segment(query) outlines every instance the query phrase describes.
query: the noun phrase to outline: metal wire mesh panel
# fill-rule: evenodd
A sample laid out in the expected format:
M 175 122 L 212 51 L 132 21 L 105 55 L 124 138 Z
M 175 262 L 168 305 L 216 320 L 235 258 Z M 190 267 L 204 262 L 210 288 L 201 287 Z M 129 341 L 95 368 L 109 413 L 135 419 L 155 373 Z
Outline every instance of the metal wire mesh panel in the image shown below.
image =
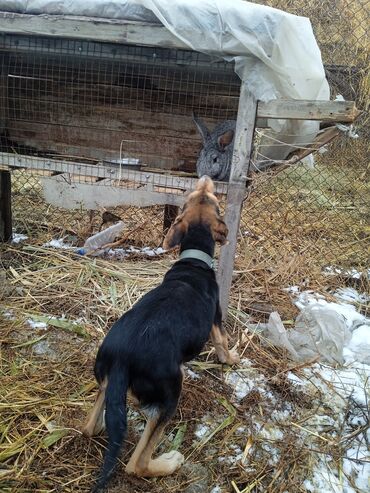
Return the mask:
M 366 82 L 368 76 L 369 48 L 370 0 L 339 0 L 335 2 L 288 0 L 263 0 L 256 2 L 284 10 L 297 15 L 309 17 L 321 51 L 333 99 L 339 95 L 348 100 L 354 100 L 361 109 L 365 110 L 356 124 L 355 138 L 342 137 L 328 148 L 328 153 L 315 155 L 315 167 L 299 164 L 280 173 L 267 173 L 253 176 L 252 191 L 245 203 L 241 220 L 240 241 L 240 258 L 244 259 L 252 257 L 257 264 L 263 259 L 266 265 L 277 265 L 283 257 L 287 264 L 292 261 L 299 263 L 302 259 L 311 266 L 339 265 L 345 267 L 363 267 L 367 265 L 369 254 L 368 246 L 369 234 L 368 230 L 370 194 L 369 185 L 368 146 L 369 131 L 368 116 L 369 86 Z
M 2 151 L 40 157 L 44 169 L 55 168 L 56 164 L 50 164 L 50 159 L 68 160 L 72 163 L 78 161 L 81 168 L 74 166 L 71 172 L 80 177 L 91 176 L 95 164 L 110 164 L 99 168 L 98 178 L 126 178 L 129 183 L 140 181 L 140 176 L 135 174 L 136 169 L 157 168 L 194 172 L 199 140 L 191 115 L 193 111 L 211 121 L 236 117 L 240 82 L 234 73 L 232 64 L 189 51 L 107 44 L 90 42 L 7 35 L 1 38 L 0 48 L 2 52 L 2 100 L 6 121 L 6 131 L 1 143 Z M 113 172 L 119 166 L 119 172 Z

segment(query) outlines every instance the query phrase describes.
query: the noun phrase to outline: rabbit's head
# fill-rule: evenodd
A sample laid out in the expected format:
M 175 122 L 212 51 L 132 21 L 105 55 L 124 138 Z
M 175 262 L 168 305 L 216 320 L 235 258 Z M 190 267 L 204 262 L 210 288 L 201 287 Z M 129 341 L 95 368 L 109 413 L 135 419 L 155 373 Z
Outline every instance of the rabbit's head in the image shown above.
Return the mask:
M 198 158 L 196 166 L 198 176 L 208 175 L 213 179 L 221 181 L 227 181 L 230 175 L 235 129 L 235 121 L 231 120 L 225 121 L 217 125 L 211 133 L 201 119 L 197 118 L 193 113 L 193 120 L 203 140 L 203 145 Z

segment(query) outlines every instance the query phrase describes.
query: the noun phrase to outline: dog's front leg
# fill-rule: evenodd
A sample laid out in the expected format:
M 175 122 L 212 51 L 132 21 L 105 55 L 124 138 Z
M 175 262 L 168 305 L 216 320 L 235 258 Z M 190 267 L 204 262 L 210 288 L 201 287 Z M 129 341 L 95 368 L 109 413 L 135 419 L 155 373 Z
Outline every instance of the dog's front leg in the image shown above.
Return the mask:
M 216 352 L 218 358 L 221 363 L 231 365 L 239 363 L 240 359 L 238 354 L 236 350 L 230 349 L 228 347 L 228 341 L 226 332 L 219 325 L 213 324 L 210 336 L 211 336 L 211 340 L 215 348 Z
M 216 352 L 218 358 L 221 363 L 231 365 L 239 363 L 240 359 L 238 354 L 236 350 L 229 350 L 228 345 L 228 340 L 227 335 L 222 326 L 222 313 L 220 307 L 218 303 L 217 307 L 214 320 L 210 334 L 211 340 L 215 348 Z

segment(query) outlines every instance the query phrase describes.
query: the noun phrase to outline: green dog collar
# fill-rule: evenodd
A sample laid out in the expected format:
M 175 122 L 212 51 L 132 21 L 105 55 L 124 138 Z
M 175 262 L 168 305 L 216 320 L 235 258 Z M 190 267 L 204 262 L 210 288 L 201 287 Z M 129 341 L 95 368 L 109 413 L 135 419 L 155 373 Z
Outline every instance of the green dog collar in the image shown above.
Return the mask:
M 214 267 L 214 260 L 211 256 L 200 250 L 196 249 L 188 249 L 181 252 L 180 256 L 180 260 L 186 259 L 187 258 L 191 258 L 200 260 L 206 263 L 209 267 L 213 269 Z

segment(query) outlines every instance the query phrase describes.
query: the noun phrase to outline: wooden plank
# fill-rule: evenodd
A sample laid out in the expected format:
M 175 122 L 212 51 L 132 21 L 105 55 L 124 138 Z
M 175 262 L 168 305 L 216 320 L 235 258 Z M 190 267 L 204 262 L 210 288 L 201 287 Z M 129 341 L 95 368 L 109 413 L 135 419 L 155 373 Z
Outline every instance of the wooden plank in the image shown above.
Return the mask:
M 52 159 L 2 152 L 0 155 L 0 165 L 7 165 L 9 168 L 52 171 L 60 173 L 67 173 L 77 176 L 81 176 L 81 181 L 85 175 L 100 178 L 108 178 L 114 180 L 120 179 L 144 185 L 150 185 L 153 187 L 161 187 L 179 194 L 194 190 L 197 182 L 197 178 L 172 174 L 164 174 L 147 171 L 140 171 L 124 168 L 120 170 L 118 165 L 89 164 L 73 161 Z M 225 194 L 227 191 L 227 183 L 223 182 L 216 182 L 215 186 L 217 194 Z
M 166 204 L 164 210 L 163 230 L 163 234 L 165 235 L 171 226 L 178 214 L 179 209 L 177 206 L 169 205 Z
M 273 100 L 271 101 L 258 103 L 257 116 L 260 118 L 285 119 L 309 120 L 328 121 L 350 123 L 354 121 L 360 113 L 357 109 L 354 101 L 323 101 L 293 100 Z
M 0 242 L 6 242 L 11 240 L 12 236 L 12 221 L 11 198 L 11 177 L 9 171 L 0 171 Z
M 113 115 L 122 116 L 125 110 L 131 110 L 182 115 L 190 115 L 193 110 L 199 116 L 207 118 L 227 119 L 236 118 L 238 103 L 238 97 L 239 89 L 229 94 L 223 94 L 220 87 L 215 84 L 193 84 L 186 82 L 176 84 L 164 75 L 161 82 L 154 80 L 152 87 L 144 87 L 130 86 L 128 80 L 118 81 L 114 81 L 103 83 L 93 83 L 89 80 L 75 81 L 75 74 L 70 73 L 70 81 L 54 79 L 42 79 L 22 76 L 17 77 L 12 74 L 9 78 L 9 105 L 15 117 L 22 117 L 24 111 L 33 113 L 33 119 L 45 118 L 49 111 L 53 115 L 61 113 L 72 113 L 78 111 L 85 115 L 92 114 L 102 108 L 109 110 Z
M 155 46 L 168 48 L 189 49 L 187 45 L 160 24 L 112 19 L 108 19 L 60 15 L 35 15 L 0 12 L 0 31 L 7 33 L 39 35 L 53 37 L 63 37 L 73 39 L 83 39 L 107 42 L 132 44 L 142 46 Z M 245 55 L 244 50 L 228 50 L 227 55 Z
M 229 244 L 221 248 L 217 275 L 220 291 L 220 304 L 224 321 L 226 319 L 228 307 L 237 242 L 242 205 L 246 192 L 246 183 L 249 170 L 253 141 L 257 110 L 257 102 L 249 92 L 245 83 L 243 83 L 241 89 L 233 155 L 230 179 L 225 210 L 225 221 L 229 230 L 228 237 Z
M 187 49 L 188 46 L 172 34 L 160 24 L 120 20 L 118 19 L 108 19 L 60 15 L 50 15 L 46 14 L 40 15 L 21 14 L 6 12 L 0 12 L 0 31 L 5 33 L 30 34 L 37 36 L 63 37 L 73 39 L 83 39 L 107 42 L 120 43 L 148 46 L 158 46 L 172 48 Z
M 103 180 L 103 182 L 89 183 L 70 181 L 68 175 L 58 175 L 53 177 L 41 177 L 40 180 L 43 185 L 43 194 L 46 202 L 54 206 L 66 209 L 80 209 L 81 207 L 90 210 L 95 210 L 105 207 L 113 207 L 127 205 L 142 207 L 170 204 L 172 206 L 182 206 L 185 200 L 185 196 L 172 193 L 166 193 L 151 191 L 145 189 L 127 189 L 115 186 L 113 180 Z
M 9 33 L 0 37 L 0 50 L 4 50 L 17 56 L 30 55 L 47 55 L 48 59 L 60 59 L 60 52 L 68 56 L 68 60 L 78 64 L 78 60 L 86 59 L 90 60 L 99 59 L 99 64 L 106 65 L 112 63 L 118 64 L 123 61 L 137 65 L 141 64 L 154 65 L 159 68 L 166 67 L 171 63 L 171 68 L 193 72 L 204 70 L 219 77 L 226 77 L 228 72 L 238 79 L 233 69 L 233 65 L 219 57 L 193 51 L 189 48 L 184 50 L 154 46 L 141 46 L 140 50 L 129 44 L 101 42 L 90 39 L 86 40 L 78 39 L 71 43 L 71 38 L 54 38 L 28 35 L 28 36 Z M 29 42 L 32 36 L 32 43 Z
M 8 123 L 8 137 L 19 145 L 36 149 L 40 152 L 47 153 L 55 152 L 66 156 L 70 155 L 83 158 L 98 158 L 103 155 L 117 160 L 120 155 L 120 148 L 122 157 L 140 159 L 141 163 L 164 169 L 179 169 L 183 171 L 195 172 L 195 164 L 201 145 L 198 139 L 168 137 L 153 134 L 149 134 L 118 131 L 112 131 L 102 128 L 87 128 L 75 126 L 42 124 L 34 122 L 19 122 L 11 120 Z

